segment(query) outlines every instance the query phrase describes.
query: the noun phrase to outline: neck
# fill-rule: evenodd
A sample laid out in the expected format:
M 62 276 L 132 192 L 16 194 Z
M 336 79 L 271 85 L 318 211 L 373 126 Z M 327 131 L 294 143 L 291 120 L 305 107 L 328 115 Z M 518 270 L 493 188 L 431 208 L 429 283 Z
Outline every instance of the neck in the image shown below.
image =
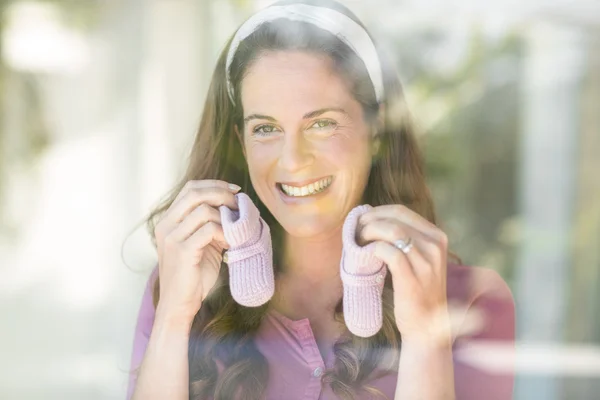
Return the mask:
M 341 226 L 337 229 L 317 237 L 304 238 L 286 235 L 284 242 L 284 261 L 278 279 L 278 297 L 277 306 L 281 311 L 294 318 L 310 318 L 315 315 L 323 315 L 323 308 L 330 310 L 332 315 L 342 295 L 342 285 L 339 273 L 340 260 L 342 251 Z
M 284 243 L 284 263 L 282 270 L 284 274 L 305 281 L 316 284 L 320 282 L 328 281 L 339 277 L 339 265 L 342 249 L 341 226 L 338 229 L 316 237 L 305 238 L 286 235 Z

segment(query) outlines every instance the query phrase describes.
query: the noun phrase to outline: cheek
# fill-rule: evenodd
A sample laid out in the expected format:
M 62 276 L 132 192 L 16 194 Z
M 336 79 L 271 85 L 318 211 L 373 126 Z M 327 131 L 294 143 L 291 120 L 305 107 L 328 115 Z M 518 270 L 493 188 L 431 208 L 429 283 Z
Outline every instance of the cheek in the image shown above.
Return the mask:
M 266 171 L 276 158 L 276 150 L 271 146 L 254 143 L 246 143 L 246 152 L 248 168 L 251 175 L 257 175 Z
M 350 166 L 353 168 L 362 168 L 363 165 L 370 162 L 370 155 L 368 149 L 368 144 L 363 135 L 352 133 L 353 134 L 339 135 L 332 137 L 323 150 L 323 154 L 325 154 L 337 165 Z

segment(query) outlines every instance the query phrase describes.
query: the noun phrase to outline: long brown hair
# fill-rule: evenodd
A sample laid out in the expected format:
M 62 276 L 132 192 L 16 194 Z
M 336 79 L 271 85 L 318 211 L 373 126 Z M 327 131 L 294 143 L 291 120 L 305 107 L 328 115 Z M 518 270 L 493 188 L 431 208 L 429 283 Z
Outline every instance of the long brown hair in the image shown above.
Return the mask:
M 223 263 L 216 285 L 205 300 L 192 325 L 189 343 L 190 399 L 203 399 L 211 395 L 216 399 L 260 399 L 264 394 L 268 377 L 268 367 L 265 359 L 252 341 L 269 305 L 249 309 L 236 303 L 230 295 L 228 269 Z M 183 177 L 163 201 L 147 218 L 147 228 L 155 245 L 154 227 L 188 180 L 217 179 L 239 184 L 259 208 L 261 215 L 271 228 L 274 260 L 277 275 L 282 257 L 283 229 L 259 198 L 251 185 L 240 138 L 234 128 L 243 131 L 243 111 L 239 96 L 235 95 L 235 104 L 231 103 L 227 93 L 225 63 L 229 43 L 220 55 L 212 77 L 200 124 L 191 152 L 188 167 Z M 385 89 L 384 120 L 377 135 L 380 141 L 379 152 L 374 158 L 363 202 L 375 206 L 386 204 L 404 204 L 434 224 L 436 220 L 431 197 L 425 182 L 423 159 L 417 143 L 399 79 L 392 64 L 379 50 Z M 294 49 L 327 55 L 332 59 L 337 72 L 348 81 L 350 90 L 363 107 L 365 118 L 374 121 L 380 108 L 363 62 L 340 40 L 327 32 L 304 22 L 275 21 L 264 24 L 241 44 L 229 72 L 235 94 L 239 93 L 241 81 L 249 67 L 263 52 Z M 383 292 L 383 327 L 375 336 L 364 338 L 347 333 L 334 345 L 335 363 L 323 376 L 339 398 L 352 399 L 362 390 L 378 393 L 366 383 L 376 373 L 388 373 L 397 368 L 401 338 L 394 319 L 391 279 L 389 273 Z M 355 15 L 345 7 L 333 1 L 283 1 L 276 4 L 299 3 L 325 5 L 343 13 L 362 25 Z M 335 314 L 336 320 L 343 321 L 341 299 Z M 219 375 L 214 358 L 223 362 L 225 369 Z M 154 304 L 158 302 L 158 279 L 154 289 Z

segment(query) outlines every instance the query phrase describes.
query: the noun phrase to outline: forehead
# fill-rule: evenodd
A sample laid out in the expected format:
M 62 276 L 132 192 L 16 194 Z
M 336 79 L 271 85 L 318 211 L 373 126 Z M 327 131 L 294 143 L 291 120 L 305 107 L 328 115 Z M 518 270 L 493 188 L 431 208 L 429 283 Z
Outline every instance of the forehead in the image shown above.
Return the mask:
M 326 55 L 297 51 L 278 51 L 263 53 L 249 68 L 241 84 L 241 97 L 245 114 L 256 112 L 279 112 L 284 114 L 292 112 L 303 112 L 321 107 L 350 107 L 353 102 L 357 104 L 349 90 L 348 85 L 334 68 L 333 61 Z

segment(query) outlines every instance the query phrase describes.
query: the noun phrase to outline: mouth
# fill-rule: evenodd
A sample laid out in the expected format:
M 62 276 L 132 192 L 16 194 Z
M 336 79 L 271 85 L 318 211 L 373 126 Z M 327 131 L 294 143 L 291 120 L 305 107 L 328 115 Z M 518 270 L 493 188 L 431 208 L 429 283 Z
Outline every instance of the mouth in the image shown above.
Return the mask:
M 321 193 L 325 191 L 330 187 L 333 180 L 333 176 L 329 176 L 302 186 L 291 185 L 280 183 L 276 183 L 277 188 L 285 196 L 298 198 L 301 197 L 308 197 L 316 195 Z

